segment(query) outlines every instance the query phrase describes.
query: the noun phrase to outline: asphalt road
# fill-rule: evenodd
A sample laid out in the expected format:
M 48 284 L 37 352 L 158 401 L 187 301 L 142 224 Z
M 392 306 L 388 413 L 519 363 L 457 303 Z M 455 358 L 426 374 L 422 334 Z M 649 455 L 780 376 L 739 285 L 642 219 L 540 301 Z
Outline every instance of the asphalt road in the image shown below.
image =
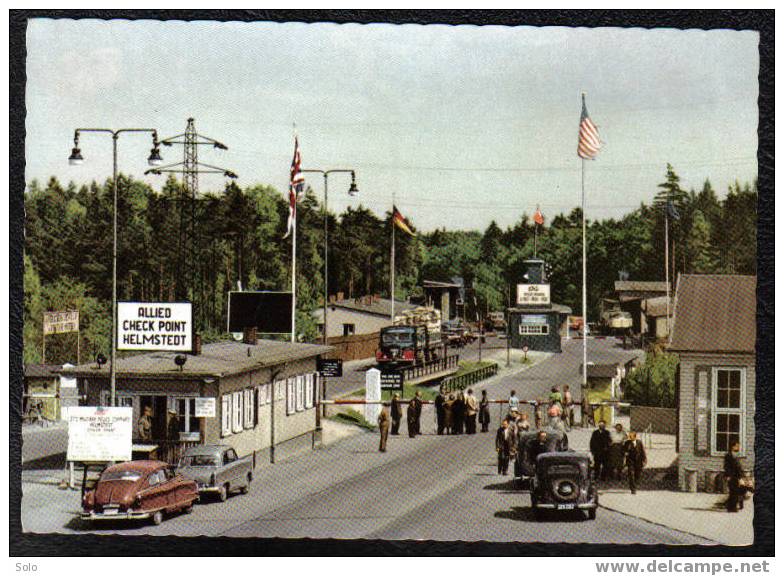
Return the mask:
M 537 523 L 530 512 L 528 494 L 514 490 L 507 477 L 496 475 L 493 433 L 457 436 L 435 436 L 432 409 L 428 405 L 423 415 L 423 435 L 417 438 L 391 437 L 387 454 L 377 452 L 378 435 L 362 431 L 320 450 L 258 469 L 250 494 L 233 496 L 226 503 L 208 502 L 196 506 L 192 514 L 172 517 L 159 526 L 143 524 L 88 526 L 78 520 L 79 492 L 61 491 L 28 475 L 24 484 L 23 526 L 27 532 L 113 532 L 126 534 L 346 538 L 632 543 L 711 543 L 696 537 L 601 508 L 595 521 L 584 520 L 581 514 L 554 517 Z M 547 375 L 566 376 L 569 370 L 562 367 L 581 355 L 566 351 L 520 373 L 494 379 L 486 385 L 490 396 L 499 397 L 516 385 L 518 392 L 547 390 L 553 381 Z M 587 446 L 588 432 L 574 431 L 569 442 L 577 449 Z

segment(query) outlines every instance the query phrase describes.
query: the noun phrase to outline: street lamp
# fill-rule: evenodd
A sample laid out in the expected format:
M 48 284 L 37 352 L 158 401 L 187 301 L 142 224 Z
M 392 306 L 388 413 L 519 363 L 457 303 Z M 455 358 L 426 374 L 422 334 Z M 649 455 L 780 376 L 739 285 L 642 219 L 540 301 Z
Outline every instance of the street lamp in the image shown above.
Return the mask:
M 319 173 L 323 175 L 324 181 L 324 202 L 323 206 L 324 220 L 324 295 L 323 318 L 323 343 L 327 345 L 327 320 L 328 294 L 329 290 L 328 283 L 328 186 L 328 175 L 334 173 L 350 173 L 351 177 L 351 182 L 348 193 L 352 197 L 358 195 L 359 191 L 356 185 L 356 180 L 355 171 L 351 169 L 332 169 L 328 170 L 312 169 L 302 169 L 300 173 Z
M 76 128 L 74 135 L 74 146 L 68 160 L 70 165 L 77 166 L 83 164 L 84 160 L 79 147 L 79 138 L 81 134 L 91 132 L 111 134 L 113 143 L 113 232 L 112 277 L 112 327 L 110 363 L 110 387 L 111 395 L 110 406 L 116 406 L 116 379 L 117 301 L 117 258 L 118 236 L 118 186 L 117 181 L 118 173 L 117 150 L 117 143 L 120 135 L 124 133 L 152 133 L 153 147 L 148 158 L 148 163 L 154 166 L 162 163 L 156 129 L 144 128 L 125 128 L 116 130 L 105 128 Z

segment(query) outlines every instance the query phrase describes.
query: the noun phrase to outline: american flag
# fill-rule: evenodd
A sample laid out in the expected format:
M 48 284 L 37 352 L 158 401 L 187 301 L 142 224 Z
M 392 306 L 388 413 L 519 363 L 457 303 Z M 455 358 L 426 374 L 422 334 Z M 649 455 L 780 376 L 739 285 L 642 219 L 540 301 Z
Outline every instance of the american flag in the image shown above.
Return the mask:
M 585 96 L 583 93 L 582 98 L 582 110 L 580 122 L 578 147 L 577 151 L 580 158 L 585 159 L 594 159 L 598 153 L 602 144 L 599 138 L 598 129 L 589 116 L 585 102 Z
M 289 213 L 287 225 L 287 231 L 283 238 L 288 237 L 294 228 L 296 217 L 297 202 L 304 189 L 304 178 L 301 172 L 301 156 L 297 138 L 295 135 L 295 144 L 294 153 L 291 165 L 290 174 L 289 201 Z

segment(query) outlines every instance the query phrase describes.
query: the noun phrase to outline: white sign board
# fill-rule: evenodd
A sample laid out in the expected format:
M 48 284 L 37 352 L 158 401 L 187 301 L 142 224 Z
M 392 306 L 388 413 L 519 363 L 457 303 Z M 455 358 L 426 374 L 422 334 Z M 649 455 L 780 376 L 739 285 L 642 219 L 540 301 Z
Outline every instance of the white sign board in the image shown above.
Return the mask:
M 79 310 L 68 311 L 45 312 L 43 318 L 43 331 L 44 335 L 74 332 L 79 332 Z
M 69 407 L 67 414 L 68 434 L 67 461 L 88 462 L 126 461 L 131 460 L 132 444 L 133 415 L 131 407 Z
M 216 398 L 212 397 L 206 398 L 195 398 L 195 417 L 201 417 L 212 418 L 216 417 Z
M 366 402 L 379 402 L 381 399 L 381 371 L 375 368 L 372 368 L 366 371 Z M 369 403 L 364 406 L 365 419 L 372 424 L 376 423 L 379 414 L 381 410 L 380 404 L 371 404 Z
M 517 306 L 530 305 L 548 305 L 551 303 L 550 296 L 550 284 L 517 284 Z
M 61 372 L 60 379 L 60 388 L 77 388 L 77 381 L 75 377 L 71 377 L 64 375 Z M 68 370 L 76 367 L 73 364 L 67 363 L 62 366 L 63 369 Z
M 126 350 L 190 351 L 192 347 L 192 303 L 118 302 L 117 317 L 117 350 Z

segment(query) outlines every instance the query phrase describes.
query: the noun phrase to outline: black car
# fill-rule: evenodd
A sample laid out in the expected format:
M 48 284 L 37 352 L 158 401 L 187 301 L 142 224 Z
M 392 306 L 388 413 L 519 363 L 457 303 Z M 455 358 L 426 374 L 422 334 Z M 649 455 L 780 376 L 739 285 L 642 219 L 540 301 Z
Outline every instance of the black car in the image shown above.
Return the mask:
M 598 492 L 592 478 L 591 461 L 590 455 L 571 451 L 545 453 L 538 455 L 536 462 L 536 473 L 531 483 L 530 494 L 532 508 L 536 517 L 540 519 L 545 511 L 586 511 L 589 519 L 595 519 L 598 505 Z
M 534 448 L 540 432 L 545 432 L 547 436 L 545 450 L 547 452 L 562 452 L 569 449 L 568 438 L 565 432 L 551 427 L 547 427 L 540 430 L 534 430 L 523 433 L 519 436 L 518 441 L 514 464 L 514 475 L 517 480 L 520 488 L 525 488 L 530 479 L 534 477 L 536 473 L 536 460 L 534 456 Z

